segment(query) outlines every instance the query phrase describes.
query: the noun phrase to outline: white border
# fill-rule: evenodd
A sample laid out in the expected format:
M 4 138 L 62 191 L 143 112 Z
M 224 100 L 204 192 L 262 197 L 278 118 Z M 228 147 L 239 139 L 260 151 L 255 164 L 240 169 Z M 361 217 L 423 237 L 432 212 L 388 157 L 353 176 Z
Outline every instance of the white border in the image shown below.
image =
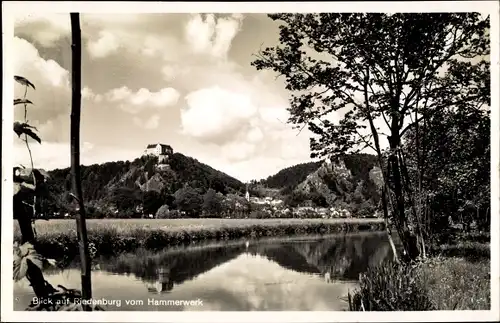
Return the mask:
M 1 320 L 15 322 L 25 321 L 66 322 L 96 322 L 100 321 L 119 322 L 147 321 L 152 322 L 172 321 L 179 322 L 253 322 L 257 321 L 276 322 L 337 322 L 344 321 L 369 322 L 464 321 L 496 321 L 500 320 L 499 305 L 499 231 L 500 227 L 499 214 L 500 169 L 499 158 L 499 110 L 500 104 L 498 92 L 499 86 L 499 41 L 493 35 L 500 35 L 499 24 L 499 5 L 497 1 L 415 2 L 249 2 L 234 3 L 214 2 L 124 2 L 120 3 L 110 2 L 31 2 L 12 1 L 2 2 L 4 79 L 3 86 L 2 152 L 2 248 L 1 274 L 2 278 L 1 305 Z M 491 296 L 492 310 L 488 311 L 397 312 L 378 313 L 374 312 L 207 312 L 96 312 L 89 313 L 69 312 L 13 312 L 12 258 L 13 220 L 11 216 L 12 204 L 12 169 L 13 133 L 10 126 L 13 121 L 13 112 L 10 107 L 13 101 L 13 71 L 9 63 L 13 55 L 9 47 L 13 34 L 13 17 L 19 12 L 26 13 L 67 13 L 73 11 L 87 13 L 155 13 L 168 12 L 175 13 L 198 12 L 243 13 L 296 12 L 464 12 L 472 11 L 490 13 L 492 27 L 491 66 L 492 66 L 491 83 L 492 112 L 491 117 L 491 152 L 492 156 L 491 177 L 492 216 L 491 265 Z

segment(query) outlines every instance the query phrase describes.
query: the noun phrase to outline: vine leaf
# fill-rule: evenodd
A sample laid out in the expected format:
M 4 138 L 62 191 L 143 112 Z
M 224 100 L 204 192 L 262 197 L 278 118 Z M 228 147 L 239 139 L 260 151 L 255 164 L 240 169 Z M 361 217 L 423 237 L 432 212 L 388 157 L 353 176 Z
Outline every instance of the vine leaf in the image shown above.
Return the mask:
M 33 102 L 27 99 L 14 99 L 14 105 L 23 104 L 33 104 Z
M 33 263 L 36 266 L 41 269 L 42 269 L 44 259 L 41 255 L 37 253 L 34 247 L 31 243 L 25 243 L 20 246 L 17 244 L 14 245 L 14 251 L 13 272 L 14 280 L 18 281 L 25 277 L 27 272 L 29 262 Z
M 19 193 L 26 193 L 35 191 L 35 185 L 23 182 L 22 183 L 14 182 L 14 195 L 16 195 Z
M 19 76 L 15 75 L 14 77 L 15 81 L 16 81 L 21 84 L 25 86 L 31 87 L 35 90 L 36 89 L 34 85 L 27 79 L 21 76 Z
M 20 137 L 23 133 L 29 136 L 33 139 L 39 143 L 41 143 L 41 140 L 38 135 L 34 133 L 31 129 L 35 129 L 36 131 L 36 128 L 26 123 L 15 122 L 14 125 L 14 132 Z
M 14 181 L 17 182 L 30 182 L 30 184 L 33 180 L 33 175 L 35 178 L 37 183 L 41 183 L 44 182 L 51 177 L 46 171 L 42 169 L 22 168 L 18 167 L 14 167 Z
M 45 261 L 49 264 L 54 267 L 57 267 L 57 263 L 55 259 L 45 259 Z

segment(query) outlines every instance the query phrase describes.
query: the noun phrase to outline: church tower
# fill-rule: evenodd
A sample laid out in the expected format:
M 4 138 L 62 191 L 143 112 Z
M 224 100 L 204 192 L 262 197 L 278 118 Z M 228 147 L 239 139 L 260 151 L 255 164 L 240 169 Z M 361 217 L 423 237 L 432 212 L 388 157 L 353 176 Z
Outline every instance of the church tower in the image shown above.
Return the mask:
M 250 200 L 250 196 L 248 188 L 248 182 L 246 185 L 246 189 L 245 198 L 247 201 L 248 203 Z

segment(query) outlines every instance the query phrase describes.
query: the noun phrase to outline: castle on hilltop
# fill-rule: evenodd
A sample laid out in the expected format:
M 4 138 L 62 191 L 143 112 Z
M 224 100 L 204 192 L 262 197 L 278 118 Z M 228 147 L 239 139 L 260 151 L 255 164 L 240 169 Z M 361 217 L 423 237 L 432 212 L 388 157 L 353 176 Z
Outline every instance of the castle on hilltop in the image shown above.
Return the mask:
M 144 151 L 144 155 L 148 156 L 152 155 L 158 157 L 158 163 L 167 163 L 169 158 L 173 153 L 173 150 L 171 146 L 163 144 L 158 143 L 156 144 L 148 144 L 145 150 Z

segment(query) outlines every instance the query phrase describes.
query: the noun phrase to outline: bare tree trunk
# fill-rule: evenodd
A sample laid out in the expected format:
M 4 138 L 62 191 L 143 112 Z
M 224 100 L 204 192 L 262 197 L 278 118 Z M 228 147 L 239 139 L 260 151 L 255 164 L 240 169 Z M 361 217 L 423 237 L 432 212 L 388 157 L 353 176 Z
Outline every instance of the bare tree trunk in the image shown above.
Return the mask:
M 78 213 L 76 217 L 79 244 L 81 267 L 82 297 L 85 301 L 91 299 L 91 266 L 88 247 L 87 233 L 85 219 L 85 211 L 82 193 L 80 173 L 80 124 L 81 102 L 81 33 L 80 28 L 79 13 L 70 13 L 71 21 L 72 43 L 72 98 L 71 121 L 71 162 L 72 184 L 73 192 L 78 204 Z M 85 304 L 82 308 L 86 311 L 91 311 L 91 307 Z
M 420 189 L 416 195 L 417 202 L 415 202 L 415 194 L 411 186 L 411 181 L 409 173 L 403 151 L 401 149 L 398 154 L 398 160 L 400 167 L 402 175 L 402 179 L 403 195 L 406 191 L 409 197 L 413 216 L 414 218 L 409 222 L 414 226 L 416 222 L 416 230 L 410 230 L 410 233 L 415 235 L 416 241 L 416 246 L 418 254 L 423 256 L 425 253 L 425 241 L 423 233 L 423 226 L 421 217 L 420 198 Z
M 393 259 L 397 262 L 399 262 L 399 260 L 396 247 L 392 238 L 392 234 L 388 220 L 389 216 L 388 210 L 387 199 L 386 187 L 384 186 L 382 190 L 382 200 L 384 216 L 384 222 L 386 231 L 391 248 L 393 252 Z
M 423 148 L 422 155 L 420 149 L 420 132 L 418 118 L 418 104 L 420 97 L 420 92 L 418 93 L 419 98 L 417 101 L 417 106 L 415 110 L 416 143 L 417 163 L 417 190 L 416 199 L 417 197 L 416 206 L 416 213 L 418 224 L 419 224 L 418 233 L 420 237 L 421 247 L 421 253 L 423 258 L 426 258 L 426 252 L 424 236 L 423 232 L 425 224 L 423 220 L 422 211 L 422 186 L 423 176 L 422 161 L 423 157 L 422 156 L 425 152 L 425 142 Z
M 405 211 L 404 185 L 402 173 L 403 167 L 398 157 L 398 152 L 400 149 L 400 135 L 399 116 L 396 114 L 392 116 L 391 127 L 391 135 L 389 138 L 390 153 L 388 159 L 388 172 L 392 185 L 392 191 L 394 192 L 395 198 L 394 218 L 397 223 L 398 232 L 406 254 L 406 260 L 414 260 L 418 255 L 419 251 L 417 245 L 416 236 L 411 231 L 408 225 L 408 220 Z
M 389 219 L 388 202 L 387 177 L 384 168 L 379 140 L 378 133 L 374 124 L 373 119 L 368 109 L 367 109 L 367 113 L 366 113 L 368 121 L 369 121 L 370 129 L 374 139 L 375 148 L 377 155 L 379 166 L 381 170 L 383 179 L 382 196 L 382 204 L 384 215 L 384 222 L 389 242 L 392 249 L 395 261 L 399 262 L 398 254 L 394 243 L 392 237 L 392 233 L 390 228 Z M 367 69 L 366 73 L 364 94 L 365 98 L 365 103 L 368 108 L 369 103 L 368 94 L 369 70 Z

